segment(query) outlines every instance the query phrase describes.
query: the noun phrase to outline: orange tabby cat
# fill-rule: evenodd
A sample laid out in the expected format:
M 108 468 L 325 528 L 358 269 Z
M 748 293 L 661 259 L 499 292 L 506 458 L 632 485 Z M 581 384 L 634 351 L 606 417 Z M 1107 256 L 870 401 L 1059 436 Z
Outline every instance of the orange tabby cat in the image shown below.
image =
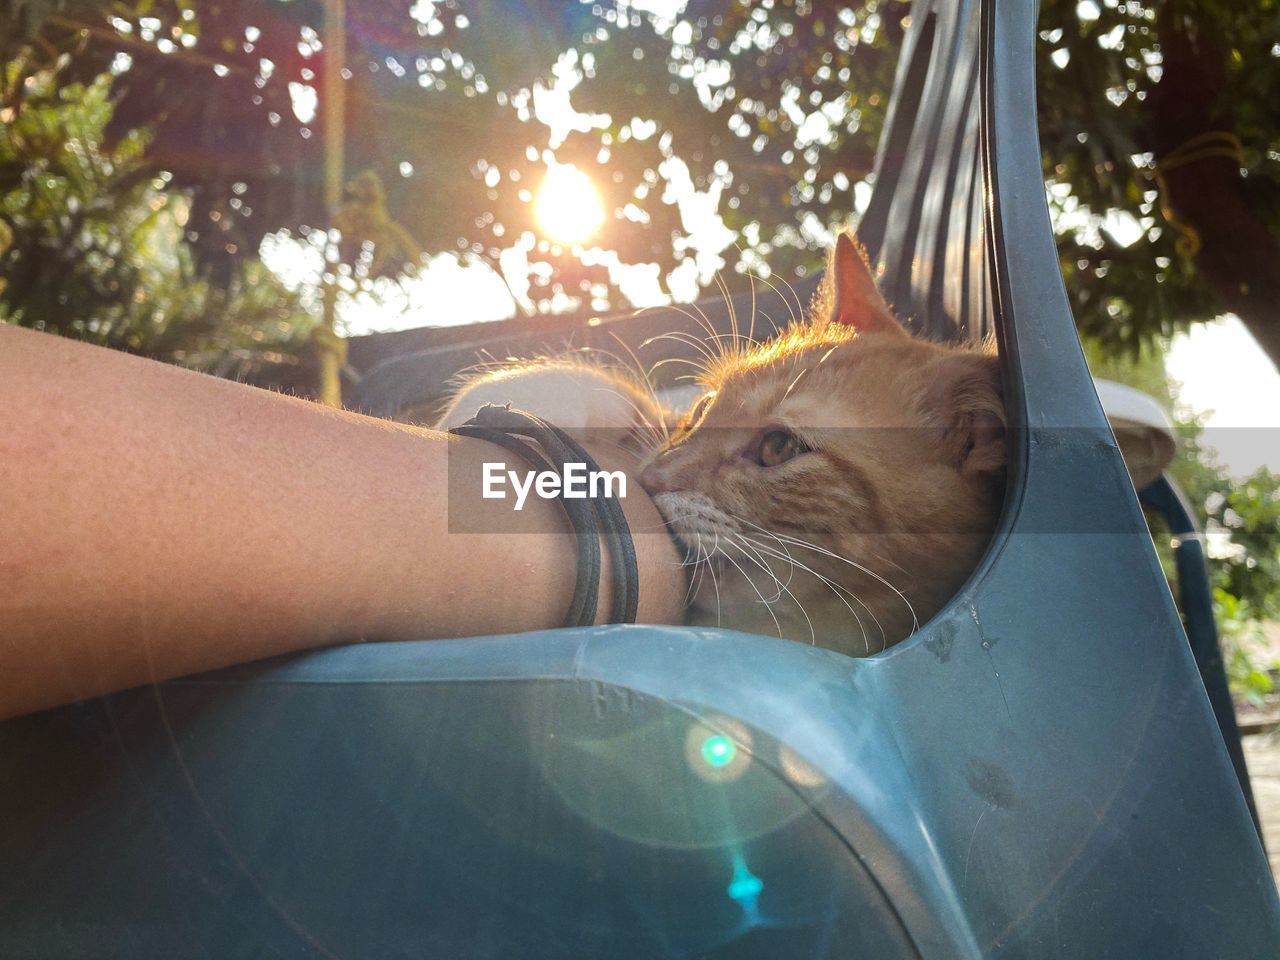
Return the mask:
M 894 318 L 853 238 L 840 235 L 811 315 L 768 342 L 730 350 L 702 372 L 704 393 L 666 441 L 648 454 L 641 480 L 686 552 L 691 569 L 689 621 L 811 642 L 857 656 L 875 652 L 905 637 L 956 592 L 979 558 L 1000 510 L 1004 468 L 1004 413 L 996 358 L 989 350 L 949 346 L 912 338 Z M 629 428 L 664 417 L 651 391 L 616 371 L 560 359 L 492 371 L 463 389 L 441 426 L 464 419 L 482 403 L 507 401 L 579 431 L 594 427 Z
M 1000 510 L 1005 459 L 1004 424 L 997 359 L 991 352 L 913 339 L 894 318 L 854 240 L 847 234 L 839 236 L 822 288 L 806 320 L 768 343 L 729 353 L 701 377 L 707 391 L 675 434 L 654 456 L 640 478 L 696 565 L 690 620 L 807 641 L 855 655 L 875 652 L 905 637 L 956 592 L 979 558 Z

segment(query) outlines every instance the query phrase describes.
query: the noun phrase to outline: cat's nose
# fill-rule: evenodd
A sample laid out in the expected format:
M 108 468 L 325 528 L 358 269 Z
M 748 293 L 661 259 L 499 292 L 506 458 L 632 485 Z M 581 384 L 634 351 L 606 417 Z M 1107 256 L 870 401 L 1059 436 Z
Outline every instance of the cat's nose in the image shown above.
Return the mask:
M 659 493 L 670 492 L 675 489 L 670 474 L 655 461 L 644 468 L 640 475 L 640 482 L 642 486 L 649 494 L 654 495 Z

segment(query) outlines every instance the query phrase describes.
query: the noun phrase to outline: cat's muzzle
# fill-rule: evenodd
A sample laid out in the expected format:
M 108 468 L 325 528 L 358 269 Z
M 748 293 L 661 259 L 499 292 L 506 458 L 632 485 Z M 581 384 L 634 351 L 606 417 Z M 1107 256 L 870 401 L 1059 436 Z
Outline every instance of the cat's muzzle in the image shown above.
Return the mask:
M 704 494 L 677 491 L 657 493 L 652 500 L 666 522 L 667 529 L 692 559 L 699 554 L 712 554 L 721 539 L 729 539 L 741 532 L 741 523 L 718 508 Z

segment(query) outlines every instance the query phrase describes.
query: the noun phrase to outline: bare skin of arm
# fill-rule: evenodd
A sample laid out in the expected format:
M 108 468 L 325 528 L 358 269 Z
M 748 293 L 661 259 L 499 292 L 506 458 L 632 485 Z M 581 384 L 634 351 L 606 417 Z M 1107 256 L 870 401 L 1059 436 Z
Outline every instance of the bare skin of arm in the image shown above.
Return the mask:
M 141 684 L 312 647 L 363 639 L 394 640 L 479 635 L 556 627 L 568 607 L 576 576 L 576 549 L 560 504 L 531 497 L 517 514 L 508 501 L 482 500 L 480 464 L 510 457 L 487 443 L 376 420 L 84 344 L 0 325 L 0 716 L 14 715 Z M 686 586 L 675 548 L 640 484 L 629 480 L 623 505 L 635 536 L 641 583 L 640 622 L 679 623 Z M 490 534 L 449 532 L 448 517 L 495 511 Z M 448 486 L 448 461 L 476 481 Z M 608 611 L 607 556 L 599 611 Z M 599 458 L 610 470 L 629 466 L 615 458 Z

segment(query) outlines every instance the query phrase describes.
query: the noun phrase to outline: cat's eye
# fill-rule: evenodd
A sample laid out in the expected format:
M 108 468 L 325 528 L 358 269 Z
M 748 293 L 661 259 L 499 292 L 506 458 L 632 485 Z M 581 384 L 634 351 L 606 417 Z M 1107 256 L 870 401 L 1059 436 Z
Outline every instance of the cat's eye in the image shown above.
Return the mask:
M 765 467 L 772 467 L 788 461 L 804 453 L 809 452 L 811 448 L 800 438 L 790 431 L 782 429 L 772 429 L 763 434 L 755 451 L 755 459 L 758 464 Z

